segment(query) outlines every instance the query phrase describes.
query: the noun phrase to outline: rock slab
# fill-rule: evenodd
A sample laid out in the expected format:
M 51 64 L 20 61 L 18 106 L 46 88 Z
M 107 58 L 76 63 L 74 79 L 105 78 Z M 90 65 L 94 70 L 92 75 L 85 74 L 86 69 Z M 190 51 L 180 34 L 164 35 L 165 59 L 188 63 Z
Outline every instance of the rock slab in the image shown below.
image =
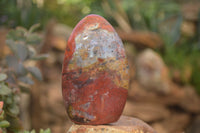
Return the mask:
M 136 118 L 124 116 L 121 116 L 119 120 L 117 122 L 106 125 L 100 125 L 96 126 L 88 125 L 76 125 L 76 124 L 71 126 L 71 127 L 67 133 L 156 133 L 156 131 L 147 124 L 144 122 Z

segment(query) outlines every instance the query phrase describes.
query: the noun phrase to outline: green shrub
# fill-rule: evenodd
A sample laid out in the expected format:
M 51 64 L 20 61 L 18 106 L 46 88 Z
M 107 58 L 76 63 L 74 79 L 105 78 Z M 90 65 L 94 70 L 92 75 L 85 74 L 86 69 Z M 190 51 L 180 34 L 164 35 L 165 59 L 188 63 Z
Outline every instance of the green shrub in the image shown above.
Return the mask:
M 50 129 L 45 129 L 47 130 L 40 129 L 39 133 L 51 133 Z M 36 133 L 35 130 L 31 130 L 33 131 L 25 131 L 19 133 Z
M 11 52 L 11 53 L 1 60 L 0 75 L 0 101 L 3 101 L 3 110 L 1 114 L 0 115 L 0 127 L 4 133 L 8 132 L 6 131 L 13 132 L 20 131 L 23 129 L 19 116 L 20 111 L 19 106 L 20 102 L 20 98 L 19 94 L 23 92 L 24 91 L 28 92 L 29 90 L 30 85 L 34 84 L 34 82 L 31 77 L 33 77 L 39 80 L 42 80 L 42 76 L 40 71 L 35 65 L 35 61 L 43 59 L 47 57 L 47 55 L 41 55 L 37 52 L 41 41 L 41 37 L 33 31 L 40 25 L 36 24 L 38 25 L 34 25 L 28 30 L 26 29 L 21 27 L 17 27 L 15 30 L 11 30 L 7 35 L 6 43 L 9 48 L 10 48 Z

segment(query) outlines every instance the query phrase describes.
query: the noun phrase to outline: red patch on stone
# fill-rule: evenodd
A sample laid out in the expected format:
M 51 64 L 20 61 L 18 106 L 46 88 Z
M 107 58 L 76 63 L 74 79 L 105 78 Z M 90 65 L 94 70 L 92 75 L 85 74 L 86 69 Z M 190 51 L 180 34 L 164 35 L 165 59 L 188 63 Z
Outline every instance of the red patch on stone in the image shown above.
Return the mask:
M 64 60 L 63 64 L 62 77 L 62 90 L 63 96 L 65 103 L 66 109 L 69 116 L 72 121 L 79 124 L 91 124 L 95 125 L 100 124 L 105 124 L 117 121 L 122 113 L 126 101 L 128 90 L 127 92 L 128 84 L 128 66 L 123 45 L 120 39 L 114 29 L 103 17 L 96 15 L 88 15 L 80 21 L 74 29 L 70 37 L 66 48 Z

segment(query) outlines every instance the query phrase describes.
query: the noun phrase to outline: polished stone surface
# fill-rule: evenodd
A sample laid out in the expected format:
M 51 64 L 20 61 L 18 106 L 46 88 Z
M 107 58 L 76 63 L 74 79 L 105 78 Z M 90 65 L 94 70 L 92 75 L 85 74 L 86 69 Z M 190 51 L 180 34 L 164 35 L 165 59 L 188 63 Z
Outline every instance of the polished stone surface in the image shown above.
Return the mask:
M 129 77 L 128 65 L 126 57 L 124 48 L 121 40 L 118 36 L 114 29 L 103 17 L 96 15 L 88 15 L 80 21 L 74 29 L 68 41 L 66 49 L 65 54 L 63 65 L 62 76 L 62 90 L 66 108 L 68 114 L 71 120 L 76 123 L 83 124 L 104 124 L 113 122 L 118 120 L 123 110 L 126 101 L 128 89 Z

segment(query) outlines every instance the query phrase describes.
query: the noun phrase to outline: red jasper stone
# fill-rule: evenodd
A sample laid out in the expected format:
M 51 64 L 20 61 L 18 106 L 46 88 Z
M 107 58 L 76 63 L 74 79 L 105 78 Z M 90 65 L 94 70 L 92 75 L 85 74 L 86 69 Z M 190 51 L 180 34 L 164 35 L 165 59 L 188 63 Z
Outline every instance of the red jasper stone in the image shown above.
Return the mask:
M 74 29 L 68 41 L 66 49 L 65 54 L 63 65 L 62 76 L 62 91 L 65 104 L 68 115 L 73 122 L 80 124 L 90 124 L 94 125 L 101 124 L 105 124 L 117 121 L 119 118 L 122 112 L 127 98 L 129 78 L 128 71 L 128 65 L 127 60 L 125 55 L 125 51 L 121 40 L 117 34 L 114 29 L 103 17 L 96 15 L 88 15 L 80 21 Z

